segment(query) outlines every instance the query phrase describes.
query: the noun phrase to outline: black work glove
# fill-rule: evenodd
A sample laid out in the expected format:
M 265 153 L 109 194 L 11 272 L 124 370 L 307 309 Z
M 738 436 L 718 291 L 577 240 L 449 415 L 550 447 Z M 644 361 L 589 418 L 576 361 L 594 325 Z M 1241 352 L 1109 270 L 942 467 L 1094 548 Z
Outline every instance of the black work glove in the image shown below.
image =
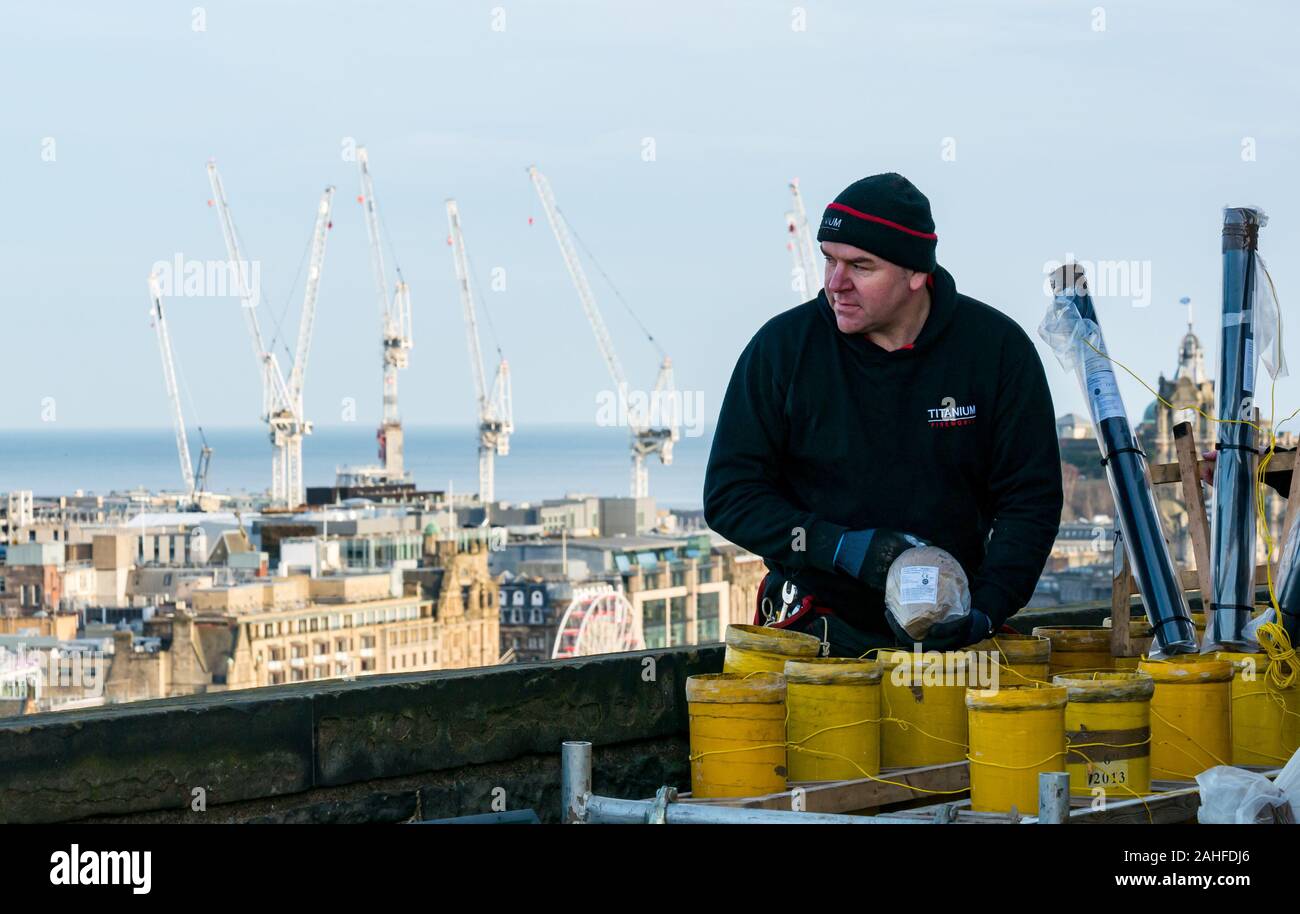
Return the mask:
M 986 639 L 992 635 L 992 623 L 988 616 L 973 607 L 968 614 L 957 619 L 933 625 L 920 642 L 922 651 L 947 651 L 958 650 Z M 885 614 L 890 627 L 904 647 L 909 648 L 916 642 L 898 622 L 893 613 L 887 609 Z
M 931 545 L 928 541 L 910 534 L 886 528 L 871 528 L 843 533 L 833 559 L 834 565 L 847 574 L 856 578 L 872 588 L 883 591 L 890 566 L 900 554 L 913 547 Z

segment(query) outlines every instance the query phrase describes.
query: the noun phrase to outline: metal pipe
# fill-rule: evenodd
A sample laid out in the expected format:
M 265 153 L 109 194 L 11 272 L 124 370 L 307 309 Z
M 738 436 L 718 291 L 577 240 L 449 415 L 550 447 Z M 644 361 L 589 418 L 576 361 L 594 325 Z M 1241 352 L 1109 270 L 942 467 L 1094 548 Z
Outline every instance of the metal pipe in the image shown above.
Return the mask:
M 1194 653 L 1199 649 L 1182 585 L 1171 556 L 1155 502 L 1144 455 L 1133 436 L 1082 266 L 1070 263 L 1059 268 L 1051 278 L 1056 297 L 1044 329 L 1050 324 L 1065 339 L 1066 353 L 1072 358 L 1088 404 L 1117 514 L 1118 523 L 1148 619 L 1163 654 Z
M 741 808 L 689 803 L 669 803 L 664 807 L 666 824 L 673 825 L 699 824 L 839 824 L 872 825 L 917 824 L 903 819 L 889 819 L 878 817 Z M 586 822 L 610 824 L 644 824 L 655 807 L 655 801 L 618 799 L 592 795 L 587 798 L 585 806 Z
M 1246 647 L 1244 629 L 1254 605 L 1256 525 L 1254 506 L 1255 467 L 1258 458 L 1255 428 L 1243 423 L 1254 420 L 1256 346 L 1254 321 L 1255 261 L 1259 228 L 1267 221 L 1259 210 L 1245 207 L 1225 208 L 1222 233 L 1223 293 L 1219 371 L 1217 381 L 1217 427 L 1212 544 L 1213 595 L 1208 620 L 1207 642 L 1234 648 Z
M 1068 822 L 1070 809 L 1070 775 L 1066 772 L 1040 772 L 1039 777 L 1039 811 L 1036 824 L 1064 824 Z
M 590 795 L 592 780 L 592 743 L 588 741 L 566 741 L 562 743 L 561 766 L 562 772 L 561 820 L 565 825 L 589 821 L 587 813 L 587 799 Z

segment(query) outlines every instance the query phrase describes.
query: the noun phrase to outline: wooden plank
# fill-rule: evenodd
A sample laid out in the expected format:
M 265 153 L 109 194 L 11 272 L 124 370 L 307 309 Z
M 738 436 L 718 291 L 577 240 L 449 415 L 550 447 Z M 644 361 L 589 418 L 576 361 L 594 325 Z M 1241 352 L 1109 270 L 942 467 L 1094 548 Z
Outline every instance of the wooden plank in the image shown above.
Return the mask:
M 1161 464 L 1149 466 L 1150 479 L 1153 484 L 1164 484 L 1181 482 L 1181 470 L 1179 464 L 1175 463 Z M 1292 470 L 1295 466 L 1296 456 L 1296 451 L 1275 451 L 1268 467 L 1268 472 Z M 1198 459 L 1198 467 L 1206 462 Z
M 1199 572 L 1195 569 L 1181 569 L 1179 572 L 1180 582 L 1184 590 L 1200 590 Z M 1269 566 L 1265 564 L 1256 565 L 1256 584 L 1261 586 L 1267 583 Z M 1137 594 L 1136 581 L 1130 576 L 1131 585 L 1130 596 Z M 1274 581 L 1275 585 L 1277 581 L 1276 575 Z
M 679 802 L 759 809 L 792 810 L 793 788 L 803 788 L 803 811 L 844 813 L 932 796 L 922 791 L 944 791 L 946 796 L 954 798 L 962 791 L 969 789 L 969 769 L 966 760 L 943 765 L 882 771 L 878 778 L 899 783 L 890 784 L 868 778 L 829 782 L 796 782 L 789 790 L 760 797 L 695 799 L 688 794 L 679 795 Z
M 1300 473 L 1293 472 L 1288 492 L 1287 503 L 1281 534 L 1280 545 L 1284 546 L 1295 522 L 1297 511 L 1300 506 L 1300 485 Z M 1274 468 L 1280 455 L 1275 454 L 1273 459 L 1269 463 L 1269 470 Z
M 1110 650 L 1113 657 L 1124 657 L 1129 655 L 1130 647 L 1131 627 L 1130 622 L 1131 616 L 1129 595 L 1135 590 L 1135 582 L 1130 568 L 1126 545 L 1121 532 L 1116 532 L 1113 556 Z
M 1175 443 L 1183 495 L 1188 514 L 1188 522 L 1196 568 L 1197 586 L 1202 596 L 1202 604 L 1207 608 L 1213 593 L 1211 576 L 1210 541 L 1210 529 L 1199 472 L 1200 462 L 1191 423 L 1183 422 L 1174 427 Z
M 1169 793 L 1118 801 L 1110 801 L 1101 809 L 1088 808 L 1071 810 L 1068 824 L 1169 824 L 1194 820 L 1200 804 L 1199 789 L 1194 786 Z

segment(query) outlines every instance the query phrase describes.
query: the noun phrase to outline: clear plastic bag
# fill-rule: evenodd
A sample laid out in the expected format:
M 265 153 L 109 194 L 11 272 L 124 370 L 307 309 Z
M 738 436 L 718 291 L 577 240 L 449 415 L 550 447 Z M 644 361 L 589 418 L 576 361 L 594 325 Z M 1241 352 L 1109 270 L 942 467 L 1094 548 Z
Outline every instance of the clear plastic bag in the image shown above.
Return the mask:
M 1296 751 L 1273 782 L 1260 773 L 1230 766 L 1215 766 L 1196 776 L 1201 798 L 1197 819 L 1201 824 L 1252 824 L 1295 823 L 1300 820 L 1300 751 Z
M 970 614 L 970 596 L 968 579 L 959 562 L 945 550 L 932 546 L 922 546 L 909 549 L 899 555 L 891 565 L 886 578 L 885 591 L 885 605 L 899 626 L 914 640 L 921 641 L 934 625 L 959 619 Z

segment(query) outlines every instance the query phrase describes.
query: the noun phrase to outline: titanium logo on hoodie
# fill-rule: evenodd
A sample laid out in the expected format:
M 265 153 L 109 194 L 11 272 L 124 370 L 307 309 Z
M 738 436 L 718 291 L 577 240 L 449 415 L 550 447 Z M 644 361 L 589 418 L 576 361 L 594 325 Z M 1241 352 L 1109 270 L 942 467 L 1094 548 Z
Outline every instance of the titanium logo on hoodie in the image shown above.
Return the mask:
M 941 402 L 940 409 L 928 408 L 929 424 L 932 428 L 954 427 L 974 424 L 976 416 L 976 408 L 975 404 L 959 406 L 954 397 L 945 397 Z

